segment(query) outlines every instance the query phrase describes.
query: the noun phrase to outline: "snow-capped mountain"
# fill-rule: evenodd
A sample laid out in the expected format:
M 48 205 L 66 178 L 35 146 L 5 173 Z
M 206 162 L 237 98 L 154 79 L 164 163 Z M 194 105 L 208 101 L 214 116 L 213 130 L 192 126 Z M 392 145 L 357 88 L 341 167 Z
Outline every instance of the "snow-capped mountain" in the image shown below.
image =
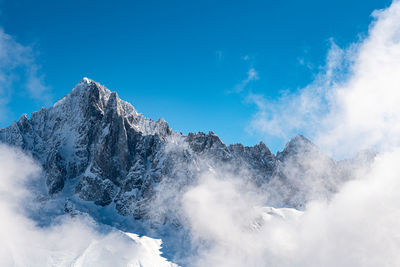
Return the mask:
M 119 99 L 118 94 L 91 80 L 84 77 L 70 93 L 58 101 L 49 109 L 44 108 L 32 114 L 29 119 L 25 115 L 8 127 L 0 130 L 0 142 L 19 147 L 28 152 L 41 163 L 46 175 L 46 182 L 49 194 L 53 196 L 63 191 L 67 184 L 73 185 L 75 194 L 82 200 L 91 202 L 102 207 L 114 203 L 119 214 L 139 219 L 148 213 L 148 202 L 152 200 L 156 186 L 165 179 L 171 179 L 183 186 L 191 183 L 203 169 L 218 166 L 229 166 L 229 171 L 238 174 L 262 188 L 270 195 L 270 203 L 277 206 L 302 207 L 309 199 L 335 190 L 338 181 L 333 181 L 334 173 L 342 169 L 346 164 L 337 163 L 321 152 L 318 147 L 301 135 L 295 137 L 288 143 L 283 151 L 274 155 L 263 142 L 250 148 L 239 144 L 226 146 L 215 133 L 191 133 L 186 136 L 173 132 L 165 120 L 160 119 L 155 122 L 138 113 L 131 104 Z M 311 192 L 316 188 L 321 192 Z M 318 160 L 321 164 L 313 164 Z M 313 181 L 305 182 L 305 178 Z
M 236 177 L 246 186 L 266 197 L 266 201 L 261 205 L 285 209 L 261 208 L 254 222 L 248 222 L 248 227 L 260 225 L 273 214 L 287 213 L 296 214 L 296 210 L 287 208 L 301 209 L 311 200 L 330 197 L 342 183 L 352 178 L 358 169 L 366 170 L 365 166 L 372 162 L 376 153 L 372 151 L 364 151 L 352 159 L 336 161 L 324 154 L 317 146 L 300 134 L 287 143 L 283 151 L 274 155 L 263 142 L 251 147 L 239 144 L 225 145 L 215 133 L 190 133 L 186 136 L 173 131 L 164 119 L 154 121 L 137 112 L 132 105 L 118 98 L 118 94 L 85 77 L 70 93 L 58 101 L 50 108 L 34 112 L 29 118 L 25 115 L 8 127 L 0 130 L 0 142 L 20 148 L 33 157 L 42 167 L 47 192 L 36 197 L 41 208 L 31 216 L 41 224 L 46 224 L 47 217 L 69 214 L 73 217 L 87 214 L 102 224 L 111 225 L 119 230 L 139 233 L 163 240 L 163 252 L 168 260 L 183 265 L 191 266 L 185 261 L 192 251 L 187 219 L 182 213 L 182 197 L 207 173 L 217 176 Z M 94 249 L 89 247 L 81 259 L 90 261 L 91 257 L 84 256 Z M 157 248 L 154 258 L 160 257 Z M 135 236 L 135 242 L 142 242 Z

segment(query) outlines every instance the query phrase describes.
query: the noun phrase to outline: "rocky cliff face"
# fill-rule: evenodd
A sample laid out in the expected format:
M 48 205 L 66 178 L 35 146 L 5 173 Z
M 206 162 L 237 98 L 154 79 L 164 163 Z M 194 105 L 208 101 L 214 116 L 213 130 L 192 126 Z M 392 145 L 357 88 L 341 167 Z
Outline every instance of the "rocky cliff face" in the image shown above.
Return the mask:
M 72 184 L 76 195 L 82 200 L 92 202 L 100 206 L 106 206 L 114 203 L 118 212 L 122 215 L 141 218 L 149 212 L 147 203 L 153 199 L 155 189 L 165 178 L 174 181 L 182 187 L 194 181 L 204 168 L 229 166 L 229 171 L 243 176 L 270 195 L 271 204 L 280 206 L 301 207 L 311 198 L 327 192 L 334 192 L 338 182 L 331 179 L 338 173 L 350 176 L 344 169 L 350 169 L 351 161 L 340 164 L 322 153 L 318 148 L 303 136 L 297 136 L 288 143 L 283 151 L 274 156 L 263 142 L 252 147 L 248 147 L 238 144 L 226 146 L 214 133 L 190 133 L 188 137 L 174 132 L 162 118 L 155 122 L 136 112 L 132 105 L 119 99 L 118 94 L 91 80 L 84 78 L 72 91 L 48 109 L 42 109 L 32 114 L 29 120 L 25 114 L 10 126 L 0 130 L 0 142 L 17 146 L 30 153 L 41 163 L 46 175 L 46 182 L 49 194 L 54 196 L 62 192 L 67 184 Z

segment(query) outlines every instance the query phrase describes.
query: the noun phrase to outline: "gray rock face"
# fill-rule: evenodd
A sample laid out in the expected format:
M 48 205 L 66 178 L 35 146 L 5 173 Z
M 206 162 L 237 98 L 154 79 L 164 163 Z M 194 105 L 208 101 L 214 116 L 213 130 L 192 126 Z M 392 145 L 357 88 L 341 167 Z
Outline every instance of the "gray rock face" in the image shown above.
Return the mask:
M 182 187 L 194 181 L 203 168 L 202 163 L 206 158 L 208 166 L 230 166 L 230 171 L 242 174 L 271 196 L 271 200 L 280 199 L 275 203 L 282 206 L 301 207 L 313 196 L 312 188 L 320 188 L 321 192 L 334 191 L 336 184 L 331 179 L 338 173 L 349 175 L 344 169 L 350 169 L 351 161 L 339 164 L 325 155 L 314 145 L 302 136 L 297 136 L 288 143 L 283 151 L 274 156 L 263 142 L 251 147 L 235 144 L 227 146 L 213 133 L 190 133 L 187 137 L 174 132 L 162 118 L 155 122 L 137 113 L 132 105 L 119 99 L 118 94 L 91 80 L 84 78 L 70 93 L 58 101 L 51 108 L 38 110 L 29 119 L 25 115 L 8 127 L 0 130 L 0 141 L 7 144 L 17 146 L 32 154 L 42 165 L 46 174 L 46 182 L 49 194 L 54 195 L 62 191 L 68 182 L 74 184 L 74 191 L 82 200 L 91 201 L 100 206 L 106 206 L 113 203 L 120 214 L 137 218 L 142 218 L 149 212 L 147 203 L 154 197 L 155 188 L 163 181 L 168 179 L 176 182 Z

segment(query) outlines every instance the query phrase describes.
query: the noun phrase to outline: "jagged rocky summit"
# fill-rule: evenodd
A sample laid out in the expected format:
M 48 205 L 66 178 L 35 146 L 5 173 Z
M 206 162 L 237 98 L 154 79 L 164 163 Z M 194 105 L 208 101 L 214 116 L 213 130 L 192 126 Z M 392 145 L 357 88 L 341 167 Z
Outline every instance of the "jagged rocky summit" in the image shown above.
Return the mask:
M 226 146 L 215 133 L 191 133 L 186 136 L 172 131 L 165 120 L 160 119 L 155 122 L 138 113 L 132 105 L 120 99 L 116 93 L 89 79 L 83 78 L 70 93 L 58 101 L 49 109 L 44 108 L 32 114 L 29 119 L 25 115 L 8 127 L 0 130 L 0 142 L 19 147 L 28 152 L 42 164 L 46 177 L 46 183 L 49 195 L 55 196 L 64 190 L 68 184 L 74 188 L 73 193 L 82 200 L 92 202 L 100 206 L 114 205 L 120 215 L 142 218 L 149 212 L 147 203 L 153 199 L 157 186 L 164 180 L 174 181 L 180 186 L 184 186 L 194 181 L 204 168 L 210 168 L 220 166 L 229 166 L 229 171 L 243 176 L 268 194 L 272 205 L 300 208 L 311 198 L 325 195 L 336 190 L 338 181 L 331 179 L 337 174 L 348 177 L 352 176 L 349 171 L 353 161 L 336 162 L 320 151 L 318 147 L 301 135 L 295 137 L 288 143 L 283 151 L 274 155 L 263 142 L 251 147 L 236 144 Z M 364 161 L 370 161 L 375 155 L 358 157 Z M 315 168 L 317 159 L 321 168 Z

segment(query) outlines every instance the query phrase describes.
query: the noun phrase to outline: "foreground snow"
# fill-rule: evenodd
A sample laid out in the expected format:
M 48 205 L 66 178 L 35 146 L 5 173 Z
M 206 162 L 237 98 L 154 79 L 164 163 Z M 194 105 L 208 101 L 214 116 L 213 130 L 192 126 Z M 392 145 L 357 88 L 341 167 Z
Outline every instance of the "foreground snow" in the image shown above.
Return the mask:
M 168 261 L 160 255 L 161 245 L 162 241 L 158 239 L 153 239 L 145 236 L 141 237 L 135 234 L 120 232 L 116 232 L 100 240 L 93 240 L 90 244 L 76 259 L 69 259 L 56 266 L 72 266 L 76 267 L 91 266 L 122 266 L 137 267 L 141 266 L 152 267 L 171 267 L 176 265 Z

